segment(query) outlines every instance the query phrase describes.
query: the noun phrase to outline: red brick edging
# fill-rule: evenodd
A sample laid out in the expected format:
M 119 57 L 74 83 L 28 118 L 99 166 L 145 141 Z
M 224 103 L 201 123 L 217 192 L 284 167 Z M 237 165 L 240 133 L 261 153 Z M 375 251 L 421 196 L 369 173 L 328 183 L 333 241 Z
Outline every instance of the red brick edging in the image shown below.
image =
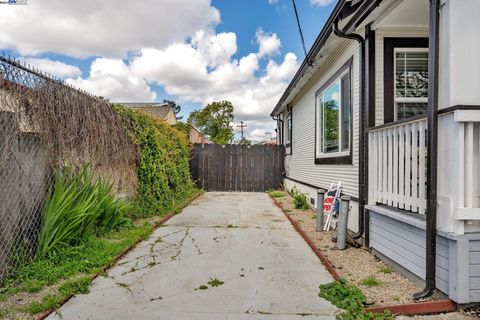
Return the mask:
M 427 314 L 449 312 L 457 310 L 457 305 L 454 301 L 450 300 L 440 300 L 436 301 L 432 301 L 413 303 L 409 304 L 393 305 L 365 308 L 365 312 L 381 313 L 385 310 L 389 310 L 392 314 L 399 315 L 414 315 Z
M 430 301 L 406 304 L 392 305 L 365 308 L 364 312 L 382 313 L 386 310 L 388 310 L 395 315 L 410 315 L 433 314 L 453 311 L 457 310 L 457 304 L 453 301 L 448 299 L 446 300 Z M 332 264 L 321 252 L 296 221 L 285 211 L 283 207 L 275 198 L 270 196 L 276 206 L 280 208 L 298 233 L 300 234 L 320 260 L 327 270 L 336 281 L 341 278 Z
M 127 254 L 135 248 L 138 244 L 144 240 L 140 238 L 125 251 L 117 256 L 110 264 L 106 266 L 97 273 L 92 276 L 91 281 L 95 280 L 98 276 L 113 266 Z M 158 228 L 169 220 L 173 217 L 179 213 L 174 210 L 156 223 L 154 224 L 152 229 L 154 230 Z M 57 310 L 72 298 L 75 294 L 66 298 L 59 306 L 48 311 L 36 320 L 44 320 L 55 311 Z M 188 203 L 189 204 L 199 198 L 202 194 L 200 193 L 192 198 Z

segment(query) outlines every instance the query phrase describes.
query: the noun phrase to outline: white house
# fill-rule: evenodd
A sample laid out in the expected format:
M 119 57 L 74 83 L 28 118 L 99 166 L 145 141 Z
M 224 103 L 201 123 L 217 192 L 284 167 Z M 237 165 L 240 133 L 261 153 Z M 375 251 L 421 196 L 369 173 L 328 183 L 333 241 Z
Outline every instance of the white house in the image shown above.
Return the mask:
M 348 228 L 380 257 L 396 265 L 400 270 L 425 280 L 425 290 L 417 295 L 417 299 L 427 298 L 437 288 L 458 303 L 480 302 L 480 12 L 480 0 L 339 0 L 304 61 L 271 114 L 278 124 L 279 143 L 286 145 L 285 172 L 286 188 L 296 187 L 308 193 L 314 207 L 318 188 L 327 188 L 333 182 L 343 182 L 343 193 L 352 197 Z

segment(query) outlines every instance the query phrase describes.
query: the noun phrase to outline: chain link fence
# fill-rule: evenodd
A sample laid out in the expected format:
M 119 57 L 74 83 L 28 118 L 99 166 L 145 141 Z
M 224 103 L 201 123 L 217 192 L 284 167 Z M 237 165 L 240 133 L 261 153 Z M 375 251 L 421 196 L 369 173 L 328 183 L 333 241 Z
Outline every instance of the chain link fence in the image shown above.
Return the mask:
M 78 165 L 89 162 L 98 176 L 107 176 L 113 182 L 118 192 L 133 194 L 136 188 L 136 147 L 129 141 L 125 128 L 128 124 L 123 123 L 107 101 L 96 97 L 74 88 L 35 69 L 21 64 L 17 61 L 0 56 L 0 281 L 21 264 L 34 257 L 37 247 L 37 239 L 42 220 L 42 208 L 56 172 L 64 165 Z

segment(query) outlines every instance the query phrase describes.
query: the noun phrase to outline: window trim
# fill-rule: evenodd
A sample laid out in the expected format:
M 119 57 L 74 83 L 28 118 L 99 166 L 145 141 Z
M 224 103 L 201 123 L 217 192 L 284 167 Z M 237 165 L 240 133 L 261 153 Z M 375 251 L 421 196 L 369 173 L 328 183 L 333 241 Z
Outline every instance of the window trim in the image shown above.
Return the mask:
M 315 92 L 315 101 L 314 105 L 315 111 L 315 124 L 314 147 L 314 164 L 352 164 L 353 152 L 353 98 L 353 80 L 352 69 L 353 57 L 351 57 Z M 350 119 L 349 128 L 350 132 L 349 143 L 349 150 L 347 151 L 328 154 L 318 154 L 319 138 L 318 132 L 319 124 L 318 114 L 319 110 L 318 99 L 320 95 L 336 81 L 341 81 L 341 78 L 348 73 L 350 78 Z M 341 116 L 339 120 L 341 122 Z
M 394 87 L 393 95 L 394 117 L 394 122 L 398 121 L 398 108 L 397 103 L 428 103 L 428 92 L 426 97 L 406 97 L 398 98 L 397 95 L 396 77 L 394 76 L 393 83 Z M 396 69 L 397 65 L 396 60 L 396 53 L 400 51 L 401 52 L 429 52 L 428 48 L 422 47 L 393 47 L 393 65 L 394 75 L 396 74 Z
M 286 146 L 291 146 L 292 141 L 291 141 L 293 137 L 292 132 L 293 131 L 292 110 L 293 109 L 289 108 L 287 109 L 286 122 Z
M 285 133 L 285 139 L 286 155 L 292 155 L 292 151 L 293 129 L 293 113 L 292 108 L 291 106 L 287 106 L 285 119 L 284 123 Z M 291 128 L 289 128 L 289 118 L 291 123 Z
M 394 78 L 395 70 L 394 66 L 395 56 L 395 48 L 428 48 L 428 37 L 385 37 L 383 40 L 384 44 L 383 61 L 384 72 L 383 81 L 383 88 L 384 100 L 383 111 L 384 123 L 389 123 L 394 122 L 396 118 L 395 89 L 395 82 Z

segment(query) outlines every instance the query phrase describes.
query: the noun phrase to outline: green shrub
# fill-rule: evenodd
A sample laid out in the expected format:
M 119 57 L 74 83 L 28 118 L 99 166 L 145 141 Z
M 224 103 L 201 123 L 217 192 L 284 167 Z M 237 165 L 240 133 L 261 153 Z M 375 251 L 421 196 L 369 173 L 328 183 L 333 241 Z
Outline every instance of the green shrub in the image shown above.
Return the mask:
M 336 316 L 337 320 L 393 320 L 394 318 L 391 313 L 387 310 L 380 314 L 377 313 L 365 312 L 364 309 L 365 296 L 360 289 L 353 285 L 348 284 L 345 279 L 341 279 L 325 285 L 320 285 L 320 291 L 319 296 L 329 301 L 337 307 L 345 310 L 345 312 Z
M 137 216 L 148 216 L 165 214 L 175 209 L 181 203 L 197 191 L 191 178 L 189 165 L 190 155 L 189 142 L 186 134 L 176 129 L 163 121 L 154 118 L 144 113 L 125 108 L 119 105 L 114 105 L 115 109 L 128 124 L 126 128 L 131 139 L 139 147 L 139 161 L 137 173 L 139 186 L 138 185 Z
M 298 209 L 305 210 L 309 208 L 307 197 L 308 196 L 304 193 L 302 193 L 295 187 L 294 186 L 291 190 L 291 193 L 294 199 L 294 205 L 295 209 Z
M 55 174 L 55 181 L 49 193 L 43 209 L 43 218 L 38 241 L 38 252 L 41 257 L 61 245 L 69 245 L 77 242 L 87 234 L 96 231 L 114 229 L 129 224 L 130 220 L 125 215 L 130 206 L 125 200 L 115 199 L 112 190 L 112 184 L 100 178 L 94 178 L 90 166 L 84 165 L 78 169 L 67 166 Z

